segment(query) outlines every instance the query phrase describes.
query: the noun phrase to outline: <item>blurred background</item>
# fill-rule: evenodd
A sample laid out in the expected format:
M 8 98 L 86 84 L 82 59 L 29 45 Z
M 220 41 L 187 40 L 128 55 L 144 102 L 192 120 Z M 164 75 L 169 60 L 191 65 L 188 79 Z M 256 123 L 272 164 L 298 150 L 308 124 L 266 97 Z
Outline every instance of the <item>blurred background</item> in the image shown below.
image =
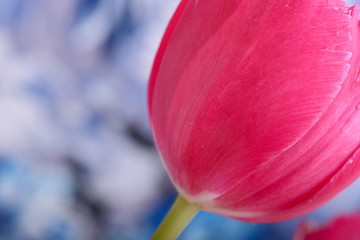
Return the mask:
M 149 238 L 177 196 L 163 168 L 153 142 L 147 118 L 146 97 L 146 87 L 153 59 L 165 27 L 180 0 L 0 0 L 0 240 L 141 240 Z M 323 224 L 334 216 L 360 209 L 360 181 L 358 181 L 327 205 L 308 215 L 286 222 L 264 225 L 247 224 L 212 214 L 201 212 L 179 239 L 276 240 L 291 239 L 295 226 L 303 219 L 311 219 Z

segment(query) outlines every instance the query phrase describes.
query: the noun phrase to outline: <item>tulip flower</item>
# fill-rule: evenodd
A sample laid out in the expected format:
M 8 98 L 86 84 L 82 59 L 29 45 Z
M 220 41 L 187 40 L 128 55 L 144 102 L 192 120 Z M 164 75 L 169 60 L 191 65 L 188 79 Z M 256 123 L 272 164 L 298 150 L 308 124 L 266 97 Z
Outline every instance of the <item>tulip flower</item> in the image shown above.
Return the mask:
M 296 240 L 360 240 L 360 212 L 354 214 L 346 216 L 341 216 L 337 218 L 327 225 L 320 227 L 315 224 L 308 221 L 301 224 L 298 229 L 293 239 Z
M 342 0 L 182 0 L 167 28 L 153 65 L 148 92 L 149 117 L 156 144 L 166 169 L 180 197 L 170 212 L 170 219 L 177 219 L 179 214 L 187 214 L 181 224 L 186 224 L 199 209 L 247 222 L 264 223 L 286 220 L 309 212 L 325 203 L 357 179 L 360 174 L 360 60 L 359 7 L 349 7 Z M 189 212 L 176 209 L 190 207 Z M 153 239 L 161 239 L 157 233 Z

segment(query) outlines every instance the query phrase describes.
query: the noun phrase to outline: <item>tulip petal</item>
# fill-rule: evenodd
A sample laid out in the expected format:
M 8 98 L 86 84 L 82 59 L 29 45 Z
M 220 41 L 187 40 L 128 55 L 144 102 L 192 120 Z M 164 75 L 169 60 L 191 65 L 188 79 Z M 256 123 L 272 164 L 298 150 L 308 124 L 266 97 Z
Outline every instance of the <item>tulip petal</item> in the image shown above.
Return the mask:
M 359 144 L 360 128 L 358 124 L 360 117 L 360 87 L 359 83 L 360 57 L 358 51 L 360 44 L 358 36 L 359 28 L 358 24 L 359 14 L 357 9 L 352 15 L 354 22 L 352 26 L 353 35 L 354 53 L 350 62 L 351 67 L 347 79 L 342 86 L 341 90 L 317 124 L 296 144 L 251 173 L 236 186 L 215 200 L 203 204 L 204 209 L 239 219 L 254 222 L 270 222 L 283 220 L 303 214 L 312 210 L 323 204 L 352 183 L 360 174 L 360 163 Z M 251 212 L 254 216 L 249 216 L 246 212 Z M 336 138 L 336 144 L 332 144 Z
M 216 196 L 228 191 L 245 180 L 248 174 L 295 145 L 320 119 L 338 94 L 349 72 L 354 45 L 352 33 L 352 19 L 344 2 L 339 0 L 269 1 L 260 0 L 230 1 L 184 1 L 181 6 L 182 16 L 175 19 L 178 27 L 174 26 L 164 45 L 163 55 L 150 91 L 150 113 L 156 141 L 171 177 L 178 189 L 195 199 L 204 196 Z M 173 66 L 173 57 L 176 57 L 177 65 Z
M 307 222 L 302 223 L 299 227 L 295 236 L 294 235 L 294 240 L 337 240 L 341 239 L 352 240 L 356 240 L 360 239 L 360 212 L 354 214 L 341 216 L 337 218 L 327 225 L 321 227 L 317 226 L 313 223 Z
M 283 220 L 303 214 L 323 204 L 355 180 L 360 174 L 360 127 L 360 101 L 359 8 L 348 8 L 342 0 L 240 0 L 182 0 L 166 32 L 153 66 L 149 87 L 149 113 L 155 140 L 165 165 L 176 188 L 189 202 L 196 203 L 205 210 L 250 222 L 270 222 Z
M 166 31 L 154 62 L 148 89 L 148 104 L 151 127 L 154 133 L 155 140 L 163 160 L 169 159 L 169 133 L 171 130 L 167 128 L 170 111 L 170 106 L 181 77 L 190 61 L 208 40 L 213 36 L 226 20 L 237 8 L 237 0 L 227 0 L 226 4 L 216 1 L 201 2 L 190 0 L 182 0 L 169 25 Z M 176 166 L 173 164 L 165 163 L 165 168 Z M 172 60 L 176 56 L 176 64 L 174 65 Z M 210 18 L 203 18 L 203 16 L 213 16 Z M 176 113 L 172 118 L 178 118 Z M 177 109 L 181 114 L 181 108 Z M 178 24 L 182 26 L 177 28 Z M 175 161 L 174 157 L 170 157 Z M 169 176 L 174 180 L 176 179 Z

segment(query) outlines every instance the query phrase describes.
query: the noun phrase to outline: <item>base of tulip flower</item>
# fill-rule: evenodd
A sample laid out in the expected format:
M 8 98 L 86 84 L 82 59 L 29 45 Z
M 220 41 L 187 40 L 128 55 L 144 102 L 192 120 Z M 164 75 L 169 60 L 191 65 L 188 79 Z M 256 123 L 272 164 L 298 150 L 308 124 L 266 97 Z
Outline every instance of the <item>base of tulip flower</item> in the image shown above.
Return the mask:
M 171 208 L 157 229 L 154 233 L 150 240 L 172 240 L 176 238 L 185 228 L 188 224 L 196 215 L 200 211 L 199 207 L 186 201 L 183 197 L 179 194 L 176 199 Z

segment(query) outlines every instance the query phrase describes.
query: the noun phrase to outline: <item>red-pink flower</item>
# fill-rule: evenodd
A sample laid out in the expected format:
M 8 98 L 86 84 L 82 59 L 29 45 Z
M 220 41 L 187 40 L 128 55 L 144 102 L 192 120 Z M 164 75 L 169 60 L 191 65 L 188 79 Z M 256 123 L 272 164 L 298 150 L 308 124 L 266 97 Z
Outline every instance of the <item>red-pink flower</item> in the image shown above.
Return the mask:
M 294 240 L 360 240 L 360 211 L 358 213 L 346 216 L 342 216 L 337 218 L 327 225 L 322 227 L 319 227 L 309 222 L 305 222 L 300 225 L 295 236 L 294 235 Z
M 270 222 L 283 220 L 304 214 L 322 205 L 354 181 L 360 174 L 360 67 L 359 8 L 348 8 L 342 0 L 182 0 L 168 27 L 155 60 L 149 85 L 148 100 L 150 120 L 155 140 L 163 161 L 172 181 L 179 192 L 188 202 L 198 205 L 201 209 L 248 222 Z

